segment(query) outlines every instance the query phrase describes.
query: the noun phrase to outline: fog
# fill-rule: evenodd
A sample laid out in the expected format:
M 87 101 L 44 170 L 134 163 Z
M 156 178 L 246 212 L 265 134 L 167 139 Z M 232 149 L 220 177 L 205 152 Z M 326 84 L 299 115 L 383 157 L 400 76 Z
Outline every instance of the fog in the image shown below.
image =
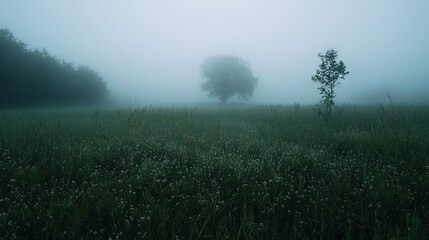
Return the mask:
M 0 28 L 9 28 L 16 38 L 28 44 L 29 48 L 45 49 L 59 58 L 75 64 L 86 64 L 99 73 L 107 83 L 112 99 L 133 104 L 170 104 L 216 102 L 199 89 L 201 83 L 200 66 L 204 59 L 213 55 L 233 54 L 247 60 L 251 65 L 254 76 L 258 78 L 258 86 L 249 102 L 257 104 L 292 104 L 296 102 L 307 104 L 317 103 L 320 98 L 316 84 L 310 80 L 320 61 L 317 54 L 332 48 L 338 51 L 338 58 L 344 61 L 350 73 L 337 89 L 336 103 L 373 103 L 387 101 L 387 91 L 397 103 L 429 101 L 429 1 L 362 0 L 358 1 L 276 1 L 272 0 L 256 1 L 235 0 L 117 1 L 97 0 L 52 1 L 43 0 L 37 1 L 0 1 Z

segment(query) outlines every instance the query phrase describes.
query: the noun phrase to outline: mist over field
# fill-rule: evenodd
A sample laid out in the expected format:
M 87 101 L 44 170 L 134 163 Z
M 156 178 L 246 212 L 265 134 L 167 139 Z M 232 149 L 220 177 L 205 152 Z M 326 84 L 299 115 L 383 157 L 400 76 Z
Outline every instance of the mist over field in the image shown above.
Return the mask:
M 142 0 L 138 1 L 98 0 L 57 1 L 53 0 L 0 0 L 0 239 L 305 239 L 429 239 L 429 0 L 367 0 L 355 1 L 333 0 Z
M 28 48 L 46 49 L 49 53 L 76 65 L 83 64 L 90 66 L 104 79 L 110 92 L 109 98 L 116 104 L 169 104 L 218 102 L 208 97 L 199 89 L 202 82 L 200 66 L 205 59 L 214 55 L 236 55 L 248 61 L 258 84 L 249 102 L 256 104 L 311 104 L 318 103 L 320 98 L 316 85 L 311 78 L 319 64 L 318 54 L 332 48 L 338 51 L 338 58 L 344 61 L 350 73 L 337 89 L 336 103 L 375 103 L 388 101 L 386 91 L 396 103 L 427 102 L 429 85 L 429 23 L 428 15 L 429 1 L 358 1 L 354 2 L 336 1 L 218 1 L 76 1 L 68 2 L 43 0 L 39 1 L 1 1 L 0 6 L 0 28 L 6 28 L 12 31 L 16 38 L 28 44 Z

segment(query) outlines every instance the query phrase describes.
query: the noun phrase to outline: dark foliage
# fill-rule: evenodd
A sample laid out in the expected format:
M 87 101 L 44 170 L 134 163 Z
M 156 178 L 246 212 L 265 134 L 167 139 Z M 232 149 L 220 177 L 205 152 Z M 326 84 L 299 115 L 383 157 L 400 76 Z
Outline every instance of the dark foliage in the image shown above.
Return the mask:
M 202 76 L 206 81 L 201 86 L 201 90 L 209 92 L 209 97 L 217 97 L 223 103 L 228 99 L 236 94 L 241 100 L 248 100 L 253 95 L 253 91 L 256 87 L 257 83 L 257 78 L 254 77 L 252 73 L 248 62 L 236 56 L 229 55 L 231 56 L 214 56 L 207 59 L 204 62 L 201 66 Z
M 76 68 L 70 63 L 62 61 L 51 55 L 45 50 L 31 50 L 27 49 L 26 44 L 16 39 L 10 31 L 6 29 L 0 29 L 0 107 L 33 106 L 60 105 L 68 105 L 98 103 L 108 94 L 105 83 L 99 75 L 87 66 L 80 66 Z
M 332 112 L 332 108 L 335 104 L 333 100 L 335 96 L 334 88 L 339 84 L 338 79 L 343 79 L 350 72 L 346 71 L 346 67 L 342 61 L 337 62 L 337 51 L 330 49 L 324 55 L 320 53 L 318 55 L 321 59 L 321 63 L 316 71 L 316 74 L 312 76 L 312 81 L 320 83 L 319 91 L 322 96 L 322 102 L 325 106 L 325 110 L 323 113 L 320 111 L 321 115 L 322 113 L 326 119 L 330 116 Z

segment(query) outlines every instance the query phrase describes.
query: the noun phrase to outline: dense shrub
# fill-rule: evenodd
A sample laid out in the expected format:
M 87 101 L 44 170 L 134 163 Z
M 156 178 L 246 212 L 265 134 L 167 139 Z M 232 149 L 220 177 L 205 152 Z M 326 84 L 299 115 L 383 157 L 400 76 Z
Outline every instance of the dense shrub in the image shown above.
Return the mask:
M 71 64 L 60 60 L 54 56 L 50 55 L 46 50 L 31 50 L 27 48 L 26 44 L 16 39 L 10 31 L 6 29 L 0 29 L 0 107 L 55 105 L 97 103 L 103 99 L 108 93 L 105 83 L 98 73 L 86 66 L 75 67 Z

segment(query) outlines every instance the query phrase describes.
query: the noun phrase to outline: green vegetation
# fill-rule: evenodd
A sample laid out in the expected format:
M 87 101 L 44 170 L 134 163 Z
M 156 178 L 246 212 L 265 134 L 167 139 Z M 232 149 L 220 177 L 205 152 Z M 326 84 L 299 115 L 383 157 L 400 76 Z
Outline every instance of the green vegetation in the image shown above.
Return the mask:
M 429 106 L 345 106 L 343 112 L 327 122 L 316 117 L 312 107 L 297 106 L 287 107 L 262 106 L 243 109 L 202 110 L 198 109 L 144 109 L 49 112 L 3 112 L 0 116 L 0 235 L 5 239 L 102 239 L 141 239 L 342 239 L 428 239 L 429 233 Z
M 83 65 L 76 67 L 51 55 L 45 50 L 29 50 L 25 43 L 18 40 L 13 36 L 12 32 L 6 29 L 0 29 L 0 108 L 27 107 L 76 105 L 80 105 L 98 103 L 104 99 L 108 93 L 105 83 L 98 73 L 88 67 Z
M 319 109 L 318 111 L 319 115 L 323 115 L 326 121 L 332 114 L 332 108 L 335 104 L 333 100 L 336 96 L 334 90 L 335 87 L 341 83 L 338 80 L 346 78 L 344 77 L 350 73 L 346 69 L 346 67 L 342 61 L 337 62 L 337 51 L 333 49 L 329 49 L 324 56 L 321 52 L 317 55 L 321 58 L 321 63 L 316 71 L 316 74 L 311 77 L 314 82 L 320 83 L 319 91 L 322 98 L 321 101 L 324 105 L 325 108 L 323 112 Z
M 253 92 L 257 85 L 258 79 L 253 76 L 250 65 L 248 62 L 234 55 L 228 55 L 224 56 L 213 56 L 206 59 L 201 66 L 201 75 L 205 80 L 201 85 L 201 89 L 208 92 L 209 97 L 217 97 L 223 104 L 228 99 L 236 95 L 240 100 L 248 100 L 253 94 Z

